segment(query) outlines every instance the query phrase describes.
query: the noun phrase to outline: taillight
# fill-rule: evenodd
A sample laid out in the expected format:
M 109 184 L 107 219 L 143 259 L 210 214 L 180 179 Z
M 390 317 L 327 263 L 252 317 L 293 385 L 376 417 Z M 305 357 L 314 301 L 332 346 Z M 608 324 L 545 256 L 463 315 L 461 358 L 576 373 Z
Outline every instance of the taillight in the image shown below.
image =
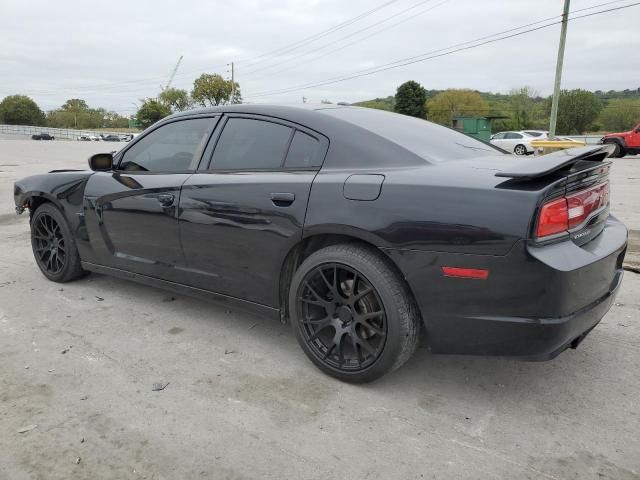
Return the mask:
M 594 212 L 605 206 L 609 203 L 609 183 L 605 182 L 589 188 L 546 203 L 541 208 L 538 220 L 538 225 L 536 234 L 537 238 L 541 238 L 565 232 L 574 228 L 582 224 Z
M 606 182 L 590 188 L 570 195 L 566 197 L 568 204 L 568 209 L 569 229 L 574 228 L 582 223 L 594 212 L 605 206 L 609 203 L 609 183 Z
M 568 230 L 568 214 L 567 201 L 565 197 L 544 204 L 540 212 L 537 231 L 537 237 L 539 238 L 552 235 L 563 232 Z

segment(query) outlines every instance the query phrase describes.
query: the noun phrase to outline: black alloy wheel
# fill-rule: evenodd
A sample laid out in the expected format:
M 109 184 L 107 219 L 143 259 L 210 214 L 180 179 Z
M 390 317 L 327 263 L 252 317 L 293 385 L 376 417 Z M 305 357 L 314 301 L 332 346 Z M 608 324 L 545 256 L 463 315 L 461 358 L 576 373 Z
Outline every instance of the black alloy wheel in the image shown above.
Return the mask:
M 39 264 L 41 268 L 51 275 L 57 275 L 64 269 L 67 258 L 67 249 L 61 227 L 52 215 L 43 212 L 37 218 L 32 228 L 33 249 Z
M 370 382 L 402 366 L 411 356 L 417 347 L 421 326 L 419 311 L 408 286 L 391 261 L 375 248 L 368 245 L 354 242 L 327 246 L 306 257 L 294 274 L 289 292 L 288 311 L 292 326 L 302 350 L 317 367 L 327 374 L 344 381 L 355 383 Z
M 384 347 L 387 333 L 386 313 L 379 295 L 373 286 L 361 273 L 346 265 L 335 263 L 327 263 L 319 266 L 309 272 L 305 277 L 299 289 L 297 299 L 297 313 L 304 338 L 314 355 L 331 367 L 341 370 L 354 372 L 365 369 L 378 359 Z
M 40 270 L 49 280 L 64 283 L 84 276 L 86 272 L 82 269 L 80 257 L 75 242 L 63 213 L 54 205 L 48 202 L 41 204 L 31 215 L 31 241 L 33 253 Z

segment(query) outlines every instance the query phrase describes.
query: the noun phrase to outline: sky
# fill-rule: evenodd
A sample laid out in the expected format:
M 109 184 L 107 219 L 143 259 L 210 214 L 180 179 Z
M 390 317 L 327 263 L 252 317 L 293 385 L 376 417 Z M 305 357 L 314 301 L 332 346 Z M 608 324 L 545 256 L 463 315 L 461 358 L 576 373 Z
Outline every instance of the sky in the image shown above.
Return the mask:
M 19 93 L 32 97 L 44 111 L 60 107 L 67 98 L 84 98 L 91 107 L 101 107 L 127 115 L 134 114 L 142 98 L 156 96 L 167 82 L 179 58 L 183 57 L 172 86 L 191 90 L 194 79 L 202 73 L 217 73 L 230 78 L 229 63 L 234 61 L 236 78 L 246 103 L 301 103 L 303 95 L 309 101 L 355 102 L 394 94 L 399 84 L 414 79 L 428 89 L 465 88 L 503 93 L 527 85 L 543 96 L 552 93 L 560 26 L 553 25 L 515 37 L 448 54 L 454 45 L 473 47 L 478 39 L 509 30 L 505 35 L 522 32 L 517 27 L 548 19 L 527 28 L 537 28 L 559 20 L 564 0 L 225 0 L 170 0 L 50 1 L 0 0 L 0 97 Z M 569 21 L 562 87 L 600 90 L 640 88 L 640 6 Z M 324 85 L 315 85 L 329 79 L 335 79 L 427 53 L 447 55 L 357 78 Z M 635 3 L 635 0 L 572 0 L 570 10 L 577 16 Z

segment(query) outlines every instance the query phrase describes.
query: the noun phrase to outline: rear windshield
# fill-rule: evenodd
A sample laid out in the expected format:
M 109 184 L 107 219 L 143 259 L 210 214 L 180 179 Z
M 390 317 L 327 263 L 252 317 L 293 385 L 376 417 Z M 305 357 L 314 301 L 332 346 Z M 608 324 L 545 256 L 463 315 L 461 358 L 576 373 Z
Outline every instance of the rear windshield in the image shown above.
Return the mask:
M 415 154 L 430 161 L 439 162 L 477 157 L 481 155 L 503 155 L 502 151 L 489 144 L 454 130 L 417 118 L 374 109 L 350 107 L 346 108 L 333 108 L 323 109 L 322 113 L 327 114 L 356 125 L 395 143 Z

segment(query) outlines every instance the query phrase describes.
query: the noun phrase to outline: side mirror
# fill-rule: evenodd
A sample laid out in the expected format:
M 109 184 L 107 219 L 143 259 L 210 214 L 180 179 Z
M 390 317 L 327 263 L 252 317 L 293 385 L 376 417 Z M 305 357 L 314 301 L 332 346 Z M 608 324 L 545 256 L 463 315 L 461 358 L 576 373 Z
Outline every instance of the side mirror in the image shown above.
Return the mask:
M 99 153 L 91 156 L 88 161 L 90 169 L 94 171 L 109 171 L 113 169 L 113 153 Z

